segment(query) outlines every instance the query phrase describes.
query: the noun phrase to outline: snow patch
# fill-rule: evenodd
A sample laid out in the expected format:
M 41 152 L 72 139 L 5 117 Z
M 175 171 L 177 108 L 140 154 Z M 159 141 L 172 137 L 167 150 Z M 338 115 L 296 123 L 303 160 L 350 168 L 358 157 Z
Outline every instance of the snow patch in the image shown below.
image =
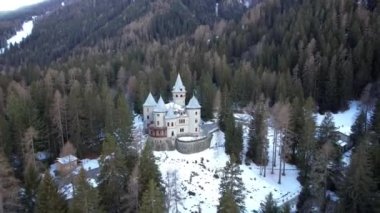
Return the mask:
M 59 189 L 59 193 L 63 194 L 64 198 L 67 200 L 72 199 L 73 197 L 73 193 L 74 189 L 73 184 L 70 183 L 70 184 L 65 185 Z
M 349 109 L 345 111 L 334 114 L 332 114 L 335 125 L 341 133 L 348 135 L 352 134 L 351 133 L 351 127 L 352 125 L 355 121 L 357 115 L 360 111 L 360 102 L 358 101 L 353 101 L 349 103 Z M 321 115 L 322 114 L 316 114 L 317 118 L 316 123 L 317 121 L 317 125 L 321 125 L 322 122 L 325 116 L 325 114 Z
M 7 40 L 7 44 L 6 48 L 1 48 L 0 50 L 0 54 L 3 54 L 7 48 L 8 49 L 9 49 L 11 45 L 19 44 L 20 43 L 33 32 L 32 31 L 34 25 L 34 21 L 36 17 L 37 16 L 33 16 L 32 19 L 23 23 L 22 28 L 21 30 L 16 32 L 16 34 Z
M 83 169 L 87 171 L 99 168 L 99 160 L 97 159 L 83 159 L 81 160 Z

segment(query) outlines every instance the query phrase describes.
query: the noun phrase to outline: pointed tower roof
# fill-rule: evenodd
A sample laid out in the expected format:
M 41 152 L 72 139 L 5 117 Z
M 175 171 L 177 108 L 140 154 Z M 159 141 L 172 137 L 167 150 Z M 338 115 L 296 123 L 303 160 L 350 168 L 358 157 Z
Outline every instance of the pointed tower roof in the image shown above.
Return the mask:
M 174 113 L 173 109 L 171 106 L 168 110 L 168 111 L 165 117 L 167 119 L 173 119 L 177 117 Z
M 176 81 L 174 86 L 173 87 L 172 93 L 173 92 L 186 92 L 185 86 L 184 86 L 182 81 L 181 78 L 180 74 L 178 73 Z
M 149 94 L 145 101 L 143 105 L 144 107 L 147 106 L 156 106 L 157 104 L 151 93 L 149 93 Z
M 186 107 L 186 108 L 191 109 L 197 109 L 201 108 L 201 106 L 198 101 L 196 97 L 193 95 L 193 96 L 190 100 L 187 106 Z
M 160 97 L 156 107 L 154 108 L 154 112 L 166 112 L 167 110 L 164 102 L 161 96 Z

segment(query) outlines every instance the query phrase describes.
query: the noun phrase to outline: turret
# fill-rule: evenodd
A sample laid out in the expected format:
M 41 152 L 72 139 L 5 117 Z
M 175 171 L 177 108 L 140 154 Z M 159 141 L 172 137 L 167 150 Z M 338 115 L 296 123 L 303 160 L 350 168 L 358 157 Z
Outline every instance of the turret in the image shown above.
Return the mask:
M 201 119 L 201 106 L 195 96 L 193 96 L 190 100 L 187 106 L 186 105 L 186 110 L 189 117 L 189 133 L 193 133 L 198 134 L 200 133 L 200 129 L 199 126 Z
M 153 111 L 157 104 L 151 93 L 149 93 L 149 94 L 143 105 L 143 112 L 144 128 L 147 129 L 149 125 L 153 120 Z
M 154 117 L 154 121 L 155 127 L 165 127 L 165 115 L 167 110 L 164 102 L 161 96 L 160 96 L 159 100 L 156 107 L 155 107 L 153 111 Z
M 179 73 L 178 75 L 175 84 L 173 87 L 172 91 L 173 101 L 174 103 L 179 105 L 181 106 L 185 106 L 186 92 L 185 86 L 183 84 Z

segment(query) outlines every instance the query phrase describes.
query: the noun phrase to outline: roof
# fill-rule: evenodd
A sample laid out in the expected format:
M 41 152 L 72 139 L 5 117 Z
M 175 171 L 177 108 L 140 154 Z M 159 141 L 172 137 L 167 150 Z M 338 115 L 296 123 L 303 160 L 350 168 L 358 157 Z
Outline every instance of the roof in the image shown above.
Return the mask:
M 166 112 L 167 110 L 164 102 L 161 96 L 160 97 L 160 98 L 158 102 L 156 107 L 154 108 L 154 112 Z
M 77 160 L 77 157 L 73 155 L 69 155 L 59 158 L 57 158 L 57 161 L 62 164 L 67 164 L 69 163 Z
M 143 105 L 144 106 L 156 106 L 157 104 L 151 93 L 150 92 Z
M 190 100 L 187 106 L 185 107 L 191 109 L 196 109 L 201 108 L 201 106 L 198 101 L 196 97 L 194 95 Z
M 186 92 L 185 86 L 184 86 L 180 76 L 180 74 L 178 74 L 177 77 L 175 84 L 173 87 L 172 93 L 173 92 Z
M 173 119 L 178 117 L 174 114 L 173 108 L 169 108 L 167 113 L 165 117 L 167 119 Z

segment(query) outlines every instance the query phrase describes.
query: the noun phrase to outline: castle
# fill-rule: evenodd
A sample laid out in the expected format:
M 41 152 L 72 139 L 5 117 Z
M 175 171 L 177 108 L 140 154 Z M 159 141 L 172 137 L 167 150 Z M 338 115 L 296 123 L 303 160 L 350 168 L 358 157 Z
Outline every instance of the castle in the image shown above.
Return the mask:
M 186 89 L 182 82 L 180 75 L 178 74 L 176 81 L 172 89 L 172 97 L 173 101 L 165 104 L 161 96 L 157 103 L 150 92 L 143 105 L 144 128 L 148 133 L 149 137 L 154 141 L 161 141 L 169 139 L 174 139 L 182 135 L 200 136 L 201 134 L 200 126 L 201 116 L 201 107 L 197 99 L 194 95 L 190 100 L 187 105 L 185 105 L 186 93 Z

